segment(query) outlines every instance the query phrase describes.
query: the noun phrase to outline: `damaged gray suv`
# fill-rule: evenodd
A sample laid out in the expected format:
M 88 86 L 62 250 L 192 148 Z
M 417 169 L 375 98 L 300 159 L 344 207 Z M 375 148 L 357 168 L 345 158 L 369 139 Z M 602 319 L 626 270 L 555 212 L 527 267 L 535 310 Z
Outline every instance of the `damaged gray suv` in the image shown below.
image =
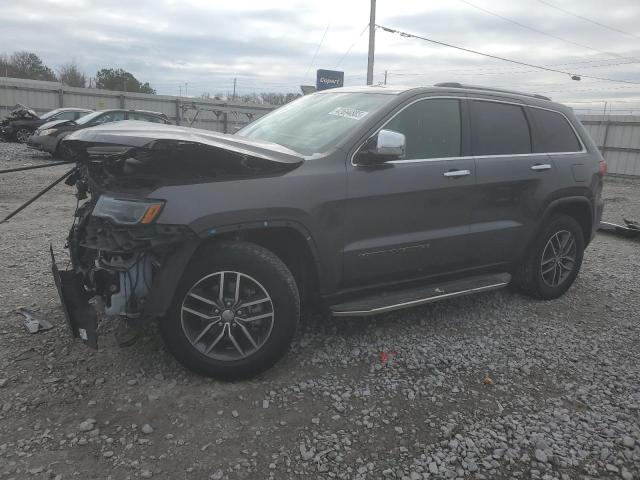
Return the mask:
M 61 272 L 53 261 L 54 275 L 73 334 L 96 348 L 98 311 L 109 317 L 123 316 L 139 327 L 155 317 L 168 349 L 190 370 L 217 377 L 234 378 L 255 374 L 271 366 L 287 352 L 303 308 L 323 306 L 335 317 L 366 316 L 513 285 L 539 299 L 555 299 L 569 288 L 579 272 L 585 248 L 592 239 L 602 213 L 601 193 L 606 166 L 595 144 L 570 109 L 541 96 L 449 83 L 426 88 L 397 89 L 390 87 L 340 88 L 305 96 L 270 113 L 232 135 L 174 126 L 125 121 L 75 132 L 64 140 L 77 165 L 67 180 L 82 201 L 67 241 L 73 268 Z

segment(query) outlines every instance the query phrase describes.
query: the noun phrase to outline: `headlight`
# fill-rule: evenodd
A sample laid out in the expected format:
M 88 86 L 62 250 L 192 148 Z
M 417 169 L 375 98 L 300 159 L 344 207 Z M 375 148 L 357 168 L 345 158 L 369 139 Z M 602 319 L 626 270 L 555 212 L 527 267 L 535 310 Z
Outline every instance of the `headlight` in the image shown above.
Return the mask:
M 91 215 L 98 217 L 109 218 L 117 223 L 126 224 L 151 224 L 158 216 L 164 206 L 164 202 L 155 200 L 143 201 L 119 199 L 103 195 L 100 196 Z
M 41 131 L 39 135 L 46 136 L 50 136 L 55 134 L 59 131 L 58 130 L 54 128 L 49 128 L 51 129 L 48 129 Z

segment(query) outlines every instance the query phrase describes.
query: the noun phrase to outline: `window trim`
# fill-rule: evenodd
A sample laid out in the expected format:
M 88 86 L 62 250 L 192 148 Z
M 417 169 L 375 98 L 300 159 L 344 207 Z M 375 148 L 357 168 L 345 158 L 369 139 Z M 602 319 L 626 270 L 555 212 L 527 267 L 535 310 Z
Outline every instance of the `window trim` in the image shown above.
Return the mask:
M 551 155 L 574 155 L 587 153 L 587 149 L 581 137 L 575 127 L 564 113 L 554 109 L 505 100 L 493 99 L 478 97 L 442 95 L 418 98 L 405 105 L 395 113 L 370 135 L 363 141 L 361 142 L 351 155 L 350 162 L 353 167 L 359 166 L 354 160 L 357 153 L 368 140 L 379 133 L 387 124 L 408 107 L 418 102 L 434 99 L 455 99 L 461 102 L 471 100 L 510 104 L 522 107 L 526 118 L 526 108 L 535 108 L 548 111 L 559 114 L 564 118 L 571 128 L 579 142 L 582 150 L 570 152 L 545 152 L 517 154 L 477 155 L 470 155 L 454 157 L 442 157 L 423 159 L 408 159 L 392 160 L 385 163 L 390 164 L 416 163 L 449 160 L 457 160 L 475 158 L 493 158 L 516 157 L 531 157 Z M 465 120 L 461 117 L 461 125 Z

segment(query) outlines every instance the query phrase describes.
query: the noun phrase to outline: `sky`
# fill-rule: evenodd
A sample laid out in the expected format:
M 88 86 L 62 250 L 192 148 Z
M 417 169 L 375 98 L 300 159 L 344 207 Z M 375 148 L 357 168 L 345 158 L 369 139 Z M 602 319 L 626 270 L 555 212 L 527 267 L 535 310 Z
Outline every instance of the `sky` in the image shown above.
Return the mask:
M 231 93 L 235 77 L 238 93 L 299 92 L 300 84 L 314 84 L 317 68 L 344 70 L 346 85 L 363 85 L 366 78 L 369 12 L 370 0 L 275 1 L 243 0 L 225 1 L 211 0 L 1 0 L 0 54 L 23 50 L 36 52 L 52 69 L 74 59 L 89 77 L 102 67 L 125 68 L 140 80 L 149 82 L 160 94 L 197 96 L 204 93 Z M 385 82 L 394 85 L 431 85 L 438 82 L 453 81 L 539 93 L 568 104 L 583 113 L 602 112 L 605 106 L 614 113 L 640 112 L 640 0 L 408 0 L 377 0 L 376 24 L 477 51 L 573 73 L 638 83 L 625 83 L 591 79 L 573 80 L 569 75 L 525 67 L 377 30 L 374 83 Z

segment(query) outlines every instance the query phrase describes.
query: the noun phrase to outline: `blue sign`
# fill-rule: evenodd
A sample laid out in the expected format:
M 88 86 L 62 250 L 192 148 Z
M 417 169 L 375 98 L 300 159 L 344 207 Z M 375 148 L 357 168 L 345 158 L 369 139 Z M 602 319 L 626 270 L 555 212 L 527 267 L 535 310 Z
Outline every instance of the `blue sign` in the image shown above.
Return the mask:
M 344 71 L 337 71 L 318 69 L 317 74 L 316 88 L 318 91 L 333 88 L 342 87 L 344 83 Z

